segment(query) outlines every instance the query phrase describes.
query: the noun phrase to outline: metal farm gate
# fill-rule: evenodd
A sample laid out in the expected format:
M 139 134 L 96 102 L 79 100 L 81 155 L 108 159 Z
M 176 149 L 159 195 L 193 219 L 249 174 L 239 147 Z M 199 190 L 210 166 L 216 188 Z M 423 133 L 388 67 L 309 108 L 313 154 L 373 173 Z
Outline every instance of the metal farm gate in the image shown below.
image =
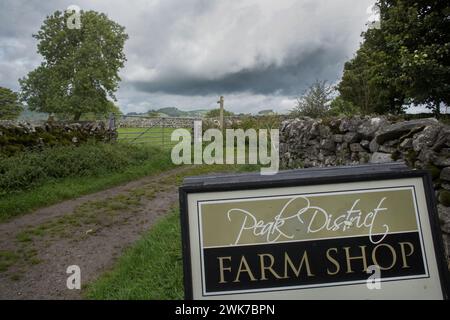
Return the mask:
M 202 120 L 198 118 L 159 117 L 151 117 L 135 115 L 114 115 L 110 117 L 109 126 L 117 129 L 118 135 L 117 141 L 120 143 L 141 144 L 148 144 L 163 147 L 173 147 L 178 141 L 172 142 L 171 139 L 171 135 L 174 130 L 182 128 L 189 130 L 193 134 L 194 121 Z

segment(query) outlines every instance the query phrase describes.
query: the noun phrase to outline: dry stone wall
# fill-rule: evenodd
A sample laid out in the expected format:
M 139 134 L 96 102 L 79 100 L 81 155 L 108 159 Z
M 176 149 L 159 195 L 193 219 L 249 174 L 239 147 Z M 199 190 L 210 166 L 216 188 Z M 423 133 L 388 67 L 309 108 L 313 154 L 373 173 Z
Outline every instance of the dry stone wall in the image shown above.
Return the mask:
M 379 163 L 395 161 L 405 161 L 410 167 L 429 170 L 432 176 L 438 204 L 439 215 L 446 251 L 448 258 L 450 251 L 450 126 L 441 123 L 433 118 L 419 119 L 408 121 L 396 121 L 383 116 L 374 118 L 368 117 L 336 118 L 328 119 L 313 119 L 306 117 L 283 121 L 280 128 L 280 158 L 281 168 L 317 167 L 341 165 L 351 165 L 367 163 Z
M 42 124 L 34 124 L 23 122 L 0 121 L 0 155 L 11 155 L 21 151 L 49 146 L 64 145 L 76 145 L 91 140 L 102 141 L 106 142 L 113 141 L 117 138 L 117 130 L 109 130 L 107 125 L 103 122 L 88 122 L 72 123 L 50 122 Z

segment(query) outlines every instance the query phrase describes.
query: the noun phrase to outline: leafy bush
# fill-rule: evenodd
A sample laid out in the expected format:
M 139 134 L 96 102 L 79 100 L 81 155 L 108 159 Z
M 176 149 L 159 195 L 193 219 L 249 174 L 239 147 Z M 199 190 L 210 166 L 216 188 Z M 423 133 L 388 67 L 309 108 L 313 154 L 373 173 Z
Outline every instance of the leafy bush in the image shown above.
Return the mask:
M 352 116 L 360 113 L 360 110 L 350 102 L 345 100 L 340 96 L 337 96 L 331 103 L 331 107 L 328 112 L 328 115 L 333 116 Z
M 332 86 L 328 85 L 326 81 L 316 81 L 307 89 L 301 97 L 297 99 L 297 104 L 291 112 L 291 116 L 296 117 L 302 116 L 306 116 L 314 118 L 319 118 L 325 116 L 329 109 L 329 105 L 332 99 L 333 90 L 334 90 Z
M 162 162 L 164 160 L 170 161 L 170 159 L 161 159 L 168 156 L 160 152 L 157 148 L 118 144 L 97 143 L 91 142 L 78 147 L 72 146 L 60 146 L 51 148 L 47 148 L 39 152 L 25 152 L 9 157 L 0 157 L 0 196 L 18 191 L 22 191 L 49 181 L 69 177 L 96 176 L 113 172 L 118 172 L 127 167 L 141 164 L 152 157 L 160 157 Z

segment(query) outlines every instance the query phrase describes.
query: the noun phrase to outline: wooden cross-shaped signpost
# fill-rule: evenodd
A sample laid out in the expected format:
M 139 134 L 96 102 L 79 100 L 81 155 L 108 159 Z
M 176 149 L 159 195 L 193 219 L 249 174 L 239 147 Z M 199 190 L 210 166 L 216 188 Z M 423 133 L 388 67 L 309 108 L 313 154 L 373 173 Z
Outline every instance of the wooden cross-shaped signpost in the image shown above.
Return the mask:
M 220 124 L 220 127 L 223 132 L 224 128 L 224 97 L 222 96 L 220 96 L 220 98 L 218 102 L 217 102 L 220 106 L 220 116 L 219 120 Z

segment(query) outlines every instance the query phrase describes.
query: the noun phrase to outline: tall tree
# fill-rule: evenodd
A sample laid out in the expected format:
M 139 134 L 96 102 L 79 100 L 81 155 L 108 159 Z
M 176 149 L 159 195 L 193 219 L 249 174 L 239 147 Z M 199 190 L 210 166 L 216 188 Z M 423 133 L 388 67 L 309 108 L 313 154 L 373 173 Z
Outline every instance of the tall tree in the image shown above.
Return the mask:
M 68 20 L 71 14 L 57 11 L 46 18 L 38 33 L 32 36 L 38 41 L 38 52 L 43 56 L 44 60 L 38 68 L 30 72 L 27 77 L 19 80 L 22 88 L 22 99 L 27 102 L 30 109 L 42 112 L 53 113 L 70 114 L 78 121 L 83 113 L 103 113 L 109 110 L 111 101 L 108 99 L 116 100 L 114 93 L 118 88 L 120 78 L 118 72 L 124 65 L 126 58 L 123 50 L 125 41 L 129 38 L 124 28 L 108 18 L 105 14 L 92 11 L 81 12 L 81 28 L 68 28 Z
M 6 119 L 11 120 L 15 119 L 19 116 L 23 109 L 23 108 L 19 100 L 18 94 L 7 88 L 0 87 L 0 119 Z
M 405 102 L 405 84 L 401 77 L 401 71 L 398 62 L 398 56 L 395 52 L 391 52 L 390 47 L 379 28 L 371 28 L 362 34 L 364 41 L 356 53 L 354 58 L 347 62 L 344 67 L 344 71 L 342 79 L 338 86 L 338 89 L 343 99 L 358 107 L 363 114 L 376 113 L 385 113 L 387 112 L 396 114 L 403 112 L 403 106 Z
M 345 63 L 343 75 L 341 81 L 337 86 L 340 96 L 343 100 L 356 106 L 359 108 L 361 113 L 366 114 L 374 112 L 375 104 L 374 94 L 375 90 L 374 82 L 372 80 L 373 76 L 373 72 L 369 66 L 371 61 L 370 54 L 364 48 L 360 48 L 353 59 Z
M 85 120 L 90 121 L 102 119 L 108 119 L 112 112 L 116 117 L 121 115 L 123 114 L 118 106 L 116 105 L 111 101 L 109 101 L 109 105 L 107 110 L 105 110 L 106 112 L 97 113 L 93 113 L 91 112 L 85 113 L 81 116 L 80 120 Z M 71 117 L 67 117 L 68 120 Z
M 325 115 L 330 108 L 331 96 L 333 92 L 333 88 L 324 81 L 315 81 L 304 93 L 301 97 L 297 99 L 297 104 L 291 112 L 291 115 L 296 116 L 307 116 L 315 118 L 321 117 Z

